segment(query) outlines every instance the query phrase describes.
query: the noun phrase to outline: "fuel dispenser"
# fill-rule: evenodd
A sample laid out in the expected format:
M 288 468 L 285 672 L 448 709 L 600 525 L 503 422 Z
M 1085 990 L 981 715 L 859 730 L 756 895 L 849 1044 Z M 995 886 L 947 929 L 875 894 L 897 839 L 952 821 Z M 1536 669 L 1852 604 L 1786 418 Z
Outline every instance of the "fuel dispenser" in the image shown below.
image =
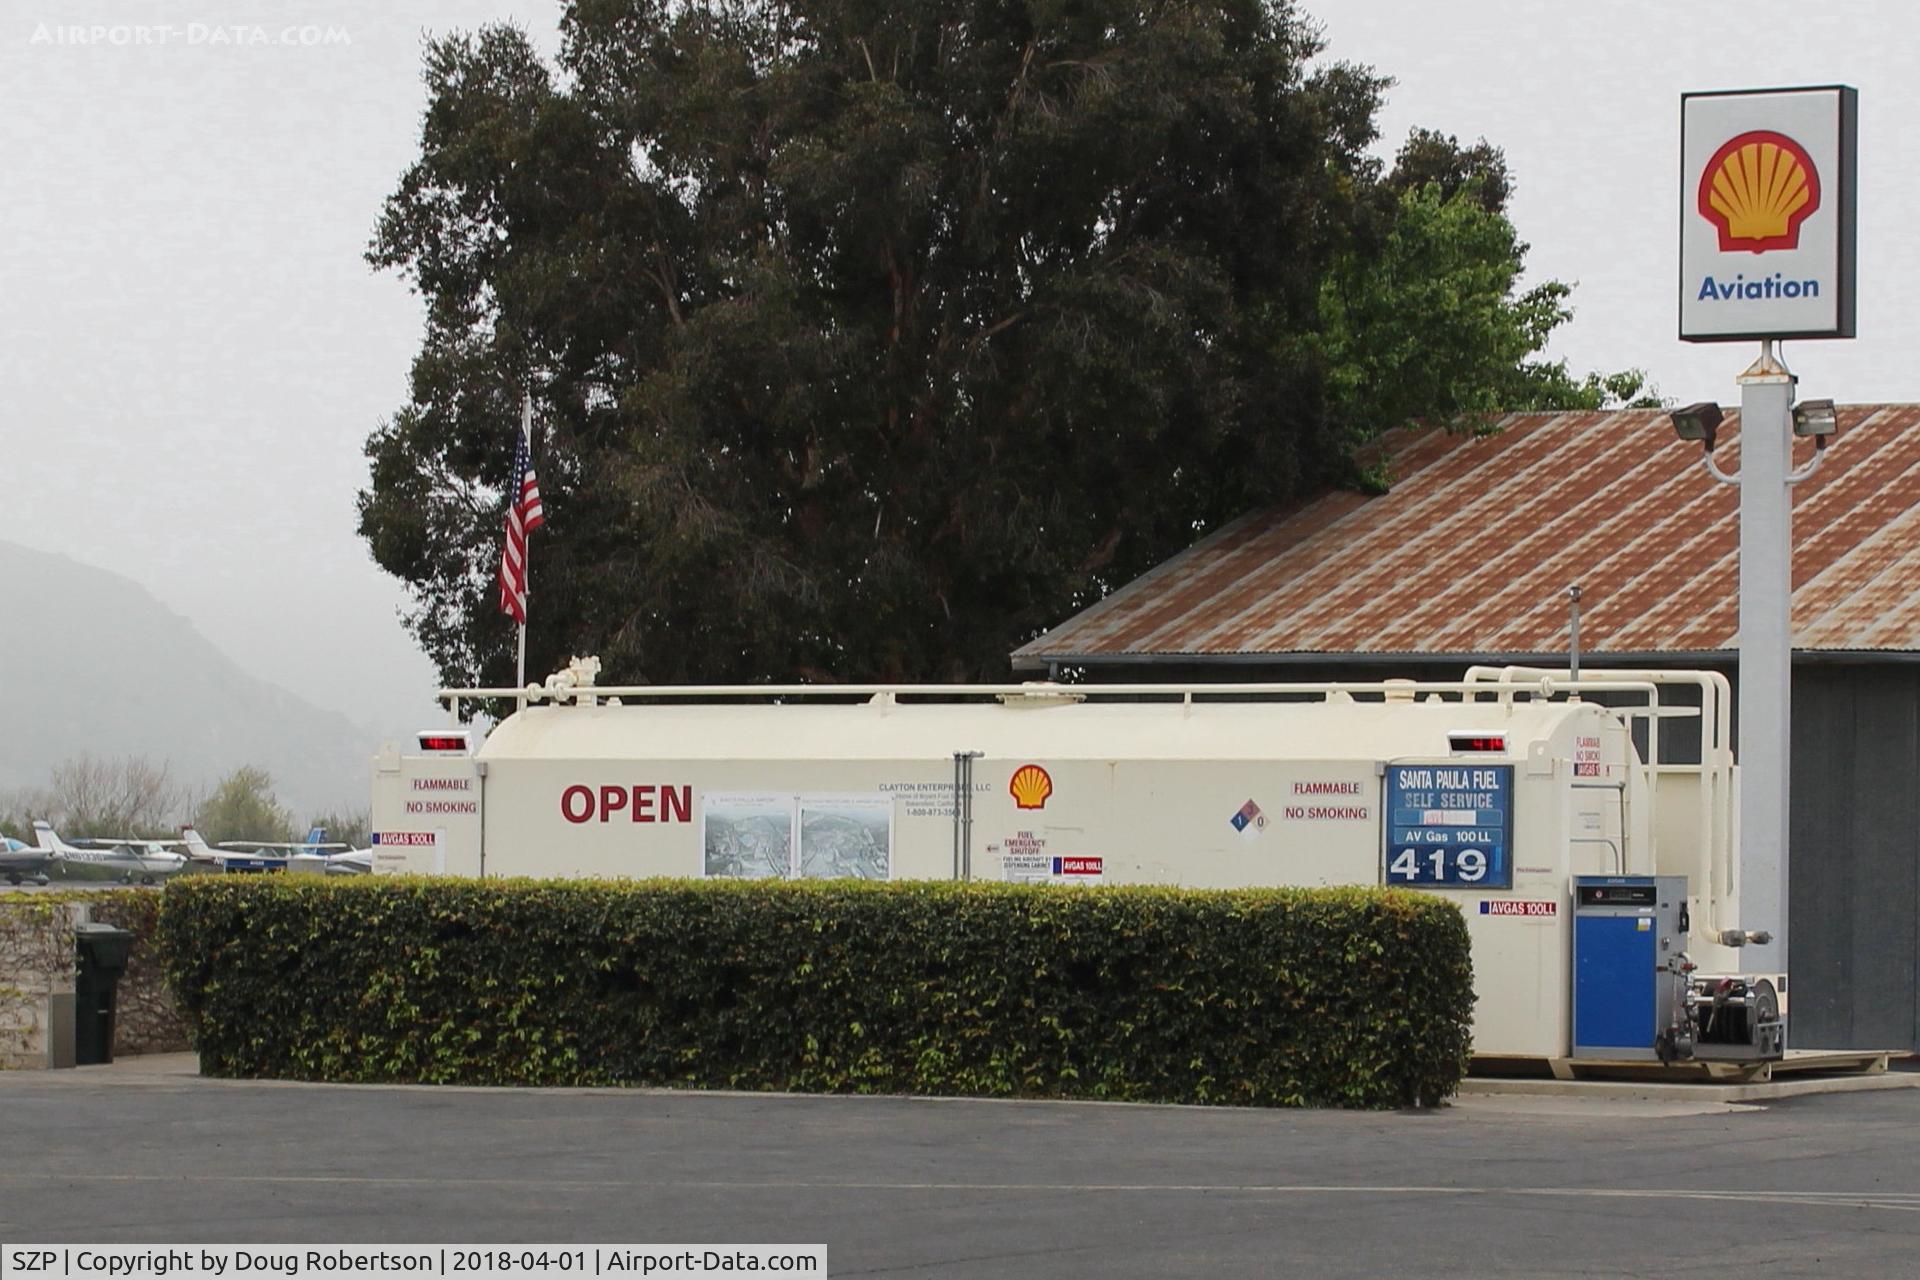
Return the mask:
M 1687 877 L 1681 876 L 1576 877 L 1573 943 L 1573 1059 L 1619 1061 L 1757 1061 L 1782 1057 L 1786 1025 L 1773 976 L 1731 975 L 1699 976 L 1684 949 L 1689 931 Z

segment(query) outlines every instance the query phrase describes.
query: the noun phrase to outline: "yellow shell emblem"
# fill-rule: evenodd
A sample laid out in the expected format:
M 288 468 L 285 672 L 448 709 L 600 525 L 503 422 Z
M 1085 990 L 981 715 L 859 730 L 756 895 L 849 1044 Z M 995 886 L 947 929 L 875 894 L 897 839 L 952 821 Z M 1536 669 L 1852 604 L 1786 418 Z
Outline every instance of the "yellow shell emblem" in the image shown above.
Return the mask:
M 1042 809 L 1054 790 L 1049 773 L 1043 767 L 1033 764 L 1026 764 L 1013 774 L 1009 784 L 1009 791 L 1018 808 L 1023 810 Z
M 1703 171 L 1698 196 L 1699 213 L 1718 228 L 1720 251 L 1748 250 L 1755 253 L 1797 248 L 1801 223 L 1820 207 L 1819 175 L 1807 151 L 1790 137 L 1770 131 L 1753 131 L 1732 138 L 1714 154 Z

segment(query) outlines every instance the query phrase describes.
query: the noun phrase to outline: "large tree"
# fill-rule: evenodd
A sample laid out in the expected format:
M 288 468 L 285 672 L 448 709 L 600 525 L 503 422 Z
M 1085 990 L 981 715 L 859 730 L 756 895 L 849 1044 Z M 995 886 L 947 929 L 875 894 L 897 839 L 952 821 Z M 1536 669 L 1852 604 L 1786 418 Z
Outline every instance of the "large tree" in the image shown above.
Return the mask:
M 235 840 L 255 840 L 286 843 L 292 839 L 291 820 L 288 811 L 275 797 L 271 776 L 264 770 L 251 766 L 243 766 L 226 775 L 195 809 L 194 824 L 201 837 L 212 844 Z
M 1424 410 L 1404 397 L 1357 424 L 1344 418 L 1395 365 L 1377 350 L 1414 322 L 1393 300 L 1427 296 L 1415 281 L 1371 290 L 1369 268 L 1395 260 L 1403 276 L 1441 267 L 1480 292 L 1460 315 L 1495 326 L 1494 346 L 1424 411 L 1444 416 L 1486 408 L 1485 372 L 1513 381 L 1565 313 L 1558 298 L 1511 298 L 1520 249 L 1502 215 L 1508 182 L 1498 152 L 1422 133 L 1390 173 L 1368 156 L 1383 79 L 1343 63 L 1309 69 L 1320 48 L 1313 26 L 1280 0 L 572 0 L 556 70 L 511 26 L 431 43 L 421 153 L 384 209 L 370 260 L 406 274 L 427 301 L 427 330 L 407 405 L 373 436 L 361 527 L 379 562 L 413 590 L 412 627 L 447 679 L 506 680 L 512 639 L 492 592 L 512 427 L 523 387 L 535 395 L 547 526 L 534 535 L 530 673 L 597 651 L 618 680 L 965 678 L 1003 673 L 1008 649 L 1245 509 L 1349 477 L 1355 438 Z

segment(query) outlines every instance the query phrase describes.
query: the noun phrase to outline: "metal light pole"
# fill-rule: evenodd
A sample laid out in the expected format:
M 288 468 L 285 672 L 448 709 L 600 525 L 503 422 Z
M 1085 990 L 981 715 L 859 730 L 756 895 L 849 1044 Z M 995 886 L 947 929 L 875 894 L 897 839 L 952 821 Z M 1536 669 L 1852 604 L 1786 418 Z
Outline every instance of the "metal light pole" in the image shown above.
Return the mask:
M 1845 84 L 1682 94 L 1681 103 L 1679 338 L 1692 342 L 1761 341 L 1760 357 L 1737 379 L 1741 389 L 1740 473 L 1736 479 L 1720 470 L 1712 457 L 1722 410 L 1712 402 L 1689 405 L 1670 414 L 1676 435 L 1703 444 L 1705 467 L 1719 480 L 1740 486 L 1738 657 L 1738 867 L 1732 887 L 1740 928 L 1722 929 L 1716 941 L 1728 946 L 1770 942 L 1773 948 L 1753 966 L 1784 975 L 1789 967 L 1792 522 L 1791 485 L 1813 474 L 1825 453 L 1795 472 L 1790 445 L 1796 434 L 1812 436 L 1819 451 L 1838 425 L 1831 401 L 1794 404 L 1795 379 L 1776 354 L 1777 339 L 1846 339 L 1855 336 L 1858 93 Z
M 1733 884 L 1741 928 L 1724 931 L 1717 940 L 1732 946 L 1769 942 L 1778 946 L 1769 966 L 1783 973 L 1787 965 L 1791 709 L 1792 486 L 1816 473 L 1823 461 L 1826 438 L 1838 428 L 1831 400 L 1794 405 L 1795 378 L 1777 357 L 1772 340 L 1765 340 L 1759 358 L 1742 374 L 1741 461 L 1737 476 L 1721 470 L 1714 453 L 1722 414 L 1717 405 L 1702 402 L 1670 414 L 1680 438 L 1701 441 L 1703 466 L 1715 480 L 1740 488 L 1738 667 L 1739 865 Z M 1801 433 L 1815 438 L 1816 455 L 1804 468 L 1792 469 L 1791 442 Z
M 1740 888 L 1740 919 L 1747 928 L 1771 931 L 1775 949 L 1768 967 L 1789 970 L 1788 904 L 1790 784 L 1792 521 L 1790 486 L 1797 477 L 1791 471 L 1793 376 L 1777 358 L 1771 341 L 1763 343 L 1760 358 L 1741 375 L 1738 662 L 1738 736 L 1741 771 L 1739 812 L 1743 878 Z

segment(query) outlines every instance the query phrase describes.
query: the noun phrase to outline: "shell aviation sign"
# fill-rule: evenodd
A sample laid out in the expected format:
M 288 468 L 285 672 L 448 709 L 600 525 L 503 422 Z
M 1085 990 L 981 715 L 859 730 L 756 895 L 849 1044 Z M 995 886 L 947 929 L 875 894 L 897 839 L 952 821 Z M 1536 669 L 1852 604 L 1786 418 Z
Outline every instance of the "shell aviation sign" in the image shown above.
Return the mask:
M 1856 92 L 1849 87 L 1683 95 L 1680 337 L 1696 341 L 1854 336 L 1854 255 Z
M 1718 226 L 1720 251 L 1745 250 L 1758 254 L 1771 250 L 1798 248 L 1800 225 L 1820 207 L 1820 188 L 1817 167 L 1803 147 L 1792 139 L 1773 131 L 1757 130 L 1735 136 L 1717 151 L 1702 173 L 1699 189 L 1699 213 Z

